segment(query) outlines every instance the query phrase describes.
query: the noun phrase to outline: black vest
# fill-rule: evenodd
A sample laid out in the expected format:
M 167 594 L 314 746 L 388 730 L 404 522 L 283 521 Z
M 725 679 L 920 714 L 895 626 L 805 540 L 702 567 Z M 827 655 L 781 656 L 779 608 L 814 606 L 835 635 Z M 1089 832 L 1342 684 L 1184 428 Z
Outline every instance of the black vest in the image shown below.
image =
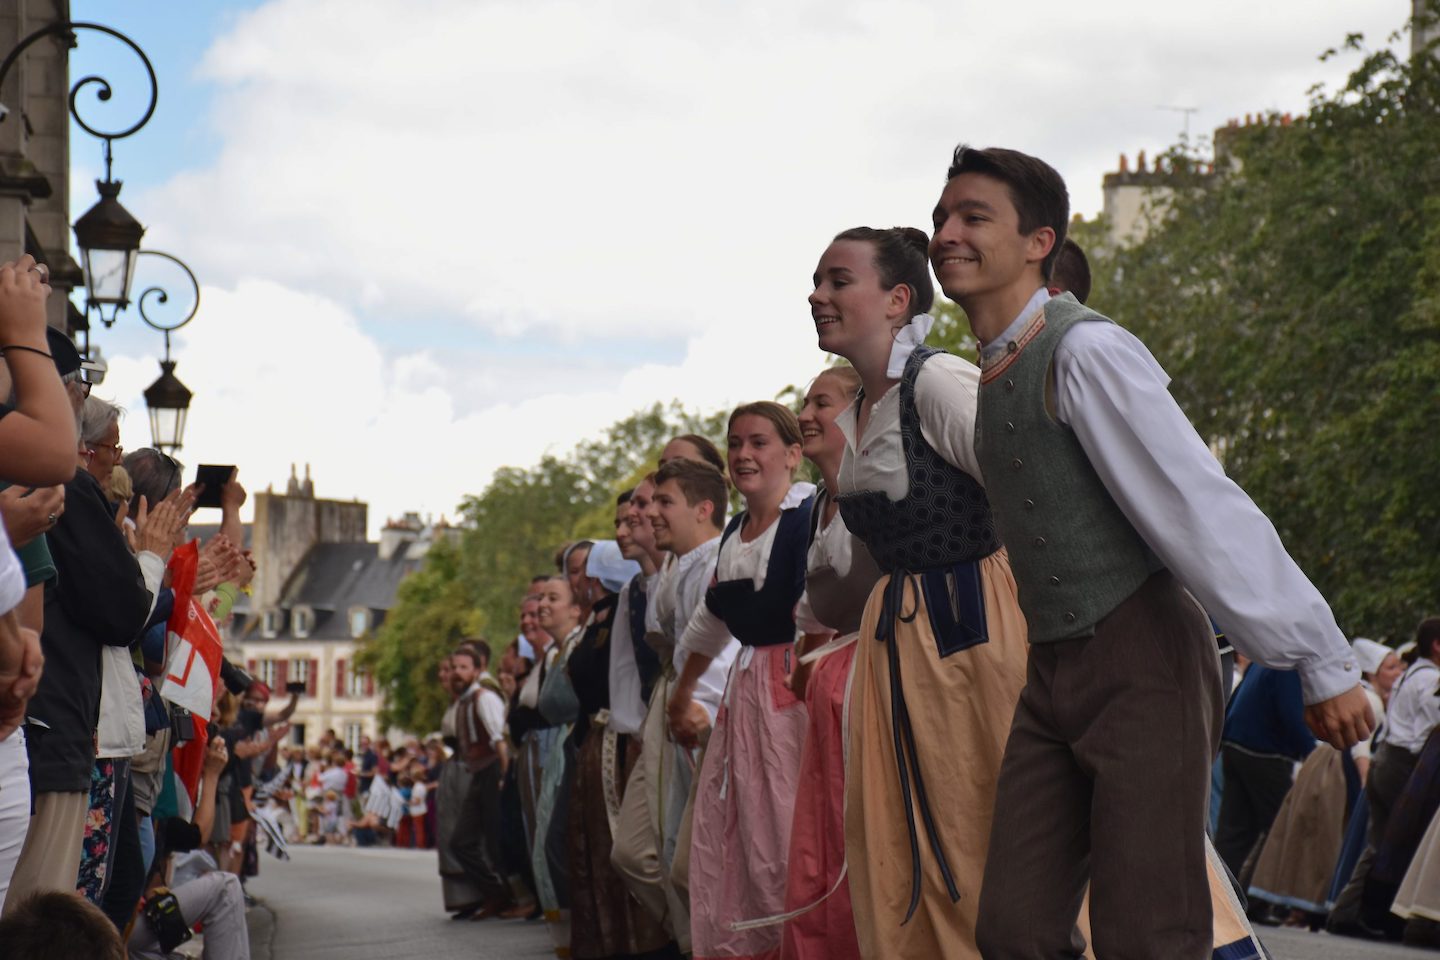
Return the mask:
M 633 578 L 629 585 L 627 614 L 635 663 L 640 680 L 642 701 L 648 703 L 656 681 L 662 671 L 659 654 L 645 641 L 646 629 L 646 616 L 648 600 L 645 575 L 641 572 Z
M 795 635 L 794 608 L 804 593 L 811 499 L 807 498 L 798 507 L 782 511 L 777 523 L 763 588 L 757 591 L 751 577 L 713 583 L 706 592 L 705 603 L 712 613 L 724 620 L 731 634 L 745 646 L 769 646 L 793 642 Z M 730 536 L 739 530 L 747 513 L 743 511 L 730 520 L 722 536 L 720 552 Z
M 908 477 L 908 493 L 900 501 L 893 501 L 882 491 L 859 491 L 836 497 L 847 528 L 864 542 L 881 569 L 890 574 L 898 570 L 917 571 L 979 560 L 997 551 L 1000 542 L 984 489 L 973 477 L 946 461 L 924 438 L 915 404 L 915 382 L 926 359 L 944 351 L 921 345 L 911 353 L 900 382 L 900 430 Z

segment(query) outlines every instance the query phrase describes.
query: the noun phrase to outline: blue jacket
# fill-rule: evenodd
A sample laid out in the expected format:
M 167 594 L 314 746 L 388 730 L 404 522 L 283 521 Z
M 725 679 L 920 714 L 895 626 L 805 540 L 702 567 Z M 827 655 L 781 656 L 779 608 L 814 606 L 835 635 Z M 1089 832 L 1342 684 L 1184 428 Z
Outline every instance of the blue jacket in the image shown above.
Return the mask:
M 1316 746 L 1316 738 L 1305 724 L 1303 699 L 1299 675 L 1293 671 L 1278 671 L 1252 663 L 1230 701 L 1221 739 L 1255 753 L 1282 756 L 1298 761 L 1303 760 Z

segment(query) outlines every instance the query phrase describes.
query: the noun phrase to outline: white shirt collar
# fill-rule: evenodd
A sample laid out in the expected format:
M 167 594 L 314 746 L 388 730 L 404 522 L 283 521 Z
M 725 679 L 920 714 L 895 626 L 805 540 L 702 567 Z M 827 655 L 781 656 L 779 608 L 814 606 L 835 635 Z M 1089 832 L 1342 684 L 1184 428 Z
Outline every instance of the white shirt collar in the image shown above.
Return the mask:
M 982 348 L 980 353 L 981 367 L 993 362 L 1005 353 L 1008 344 L 1020 334 L 1029 321 L 1051 298 L 1048 287 L 1040 286 L 1018 314 L 1000 335 Z
M 674 576 L 678 577 L 696 563 L 708 558 L 713 561 L 713 549 L 707 550 L 712 545 L 718 544 L 721 534 L 717 533 L 713 537 L 684 554 L 674 558 Z
M 807 498 L 814 494 L 817 488 L 815 484 L 805 481 L 794 482 L 779 506 L 782 511 L 797 507 Z

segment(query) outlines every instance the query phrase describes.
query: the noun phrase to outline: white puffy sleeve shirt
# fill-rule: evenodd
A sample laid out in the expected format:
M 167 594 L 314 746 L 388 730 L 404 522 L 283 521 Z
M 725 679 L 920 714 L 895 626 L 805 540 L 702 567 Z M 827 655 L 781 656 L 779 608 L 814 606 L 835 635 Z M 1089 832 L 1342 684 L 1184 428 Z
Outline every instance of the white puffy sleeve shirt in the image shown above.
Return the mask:
M 676 642 L 672 657 L 672 663 L 677 674 L 682 671 L 690 653 L 679 644 L 677 634 L 684 631 L 697 610 L 704 607 L 703 599 L 710 581 L 720 540 L 719 535 L 665 566 L 647 613 L 654 612 L 658 629 Z M 739 650 L 739 641 L 730 636 L 727 641 L 695 684 L 694 700 L 705 708 L 713 724 L 723 695 L 730 667 Z
M 923 437 L 945 461 L 983 483 L 974 447 L 974 441 L 980 371 L 973 363 L 951 354 L 936 354 L 924 363 L 915 381 L 915 401 Z M 836 424 L 847 441 L 837 479 L 838 493 L 881 491 L 892 501 L 902 500 L 908 492 L 908 474 L 904 457 L 900 429 L 900 391 L 898 382 L 873 405 L 863 438 L 856 435 L 859 399 L 836 417 Z
M 1168 391 L 1169 377 L 1143 344 L 1115 323 L 1086 322 L 1073 325 L 1058 345 L 1053 360 L 1057 419 L 1071 428 L 1113 499 L 1151 549 L 1195 596 L 1241 652 L 1268 667 L 1298 671 L 1307 705 L 1337 696 L 1355 686 L 1361 678 L 1357 662 L 1327 603 L 1286 551 L 1270 521 L 1224 471 Z

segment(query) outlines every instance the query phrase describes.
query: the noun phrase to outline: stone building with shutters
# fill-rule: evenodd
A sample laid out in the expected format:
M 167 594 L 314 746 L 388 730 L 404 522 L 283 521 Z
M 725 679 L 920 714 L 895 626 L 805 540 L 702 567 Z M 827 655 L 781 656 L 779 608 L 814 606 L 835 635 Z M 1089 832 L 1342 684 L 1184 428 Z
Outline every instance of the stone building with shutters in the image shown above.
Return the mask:
M 246 531 L 258 568 L 251 595 L 237 605 L 235 619 L 225 633 L 226 655 L 273 689 L 277 700 L 284 700 L 286 683 L 302 683 L 306 686 L 292 721 L 297 742 L 316 744 L 326 729 L 333 729 L 342 742 L 353 747 L 362 735 L 377 736 L 380 701 L 373 678 L 356 664 L 357 645 L 382 625 L 404 577 L 419 568 L 432 541 L 452 530 L 442 521 L 432 526 L 413 513 L 386 523 L 379 542 L 367 540 L 368 507 L 363 502 L 317 499 L 307 466 L 303 482 L 293 472 L 284 494 L 268 490 L 254 495 L 254 519 Z M 208 530 L 191 527 L 202 539 Z

